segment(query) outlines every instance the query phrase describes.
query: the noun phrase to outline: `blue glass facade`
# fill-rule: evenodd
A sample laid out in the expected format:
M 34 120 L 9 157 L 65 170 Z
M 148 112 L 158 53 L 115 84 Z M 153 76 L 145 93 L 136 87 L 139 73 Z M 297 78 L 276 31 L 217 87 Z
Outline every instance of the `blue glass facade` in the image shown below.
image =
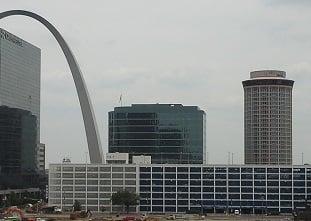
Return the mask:
M 233 211 L 238 208 L 243 213 L 291 213 L 294 208 L 303 208 L 305 204 L 305 199 L 311 200 L 311 168 L 301 167 L 286 167 L 240 166 L 188 166 L 152 165 L 154 166 L 140 167 L 140 179 L 139 188 L 141 200 L 140 203 L 140 211 L 165 213 L 174 212 L 215 212 L 221 213 Z
M 116 107 L 113 111 L 109 112 L 109 152 L 125 152 L 130 154 L 130 158 L 134 155 L 151 155 L 153 163 L 194 163 L 199 164 L 205 162 L 205 112 L 194 106 L 184 106 L 179 104 L 175 105 L 167 104 L 136 104 L 129 107 Z

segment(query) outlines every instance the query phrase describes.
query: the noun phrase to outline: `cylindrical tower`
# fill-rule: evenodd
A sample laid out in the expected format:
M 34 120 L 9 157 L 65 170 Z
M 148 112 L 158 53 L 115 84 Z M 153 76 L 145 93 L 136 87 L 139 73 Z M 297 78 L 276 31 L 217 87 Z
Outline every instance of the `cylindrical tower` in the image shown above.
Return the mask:
M 259 71 L 254 71 L 250 73 L 250 79 L 242 82 L 244 89 L 244 154 L 245 164 L 292 164 L 292 90 L 294 82 L 295 81 L 286 79 L 286 72 L 274 70 L 263 70 Z

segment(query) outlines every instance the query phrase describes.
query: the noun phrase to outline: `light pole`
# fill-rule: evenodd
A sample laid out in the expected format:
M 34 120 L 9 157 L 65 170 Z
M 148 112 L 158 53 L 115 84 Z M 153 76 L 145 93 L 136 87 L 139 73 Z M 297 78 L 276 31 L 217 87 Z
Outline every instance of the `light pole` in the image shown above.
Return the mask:
M 147 209 L 150 214 L 151 211 L 151 207 L 149 203 L 150 202 L 149 198 L 145 198 L 145 199 L 147 203 L 147 208 L 149 209 Z
M 230 211 L 232 214 L 232 199 L 230 199 Z
M 261 199 L 262 200 L 261 203 L 261 212 L 263 216 L 263 211 L 264 209 L 263 204 L 264 196 L 262 196 Z
M 66 195 L 66 191 L 64 189 L 63 191 L 63 199 L 62 208 L 63 206 L 62 210 L 64 211 L 65 202 L 66 198 L 65 193 Z
M 178 193 L 176 193 L 177 197 L 176 198 L 176 211 L 178 214 L 178 203 L 179 197 Z
M 203 215 L 203 200 L 200 201 L 201 211 L 201 215 Z

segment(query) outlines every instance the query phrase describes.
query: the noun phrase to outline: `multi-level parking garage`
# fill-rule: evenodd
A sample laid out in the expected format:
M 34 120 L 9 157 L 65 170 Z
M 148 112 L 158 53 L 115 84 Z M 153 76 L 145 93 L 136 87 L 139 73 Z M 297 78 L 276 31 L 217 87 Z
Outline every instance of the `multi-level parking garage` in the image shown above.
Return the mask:
M 49 204 L 71 210 L 74 200 L 79 200 L 83 207 L 97 212 L 103 208 L 107 211 L 118 211 L 118 206 L 111 206 L 111 193 L 124 189 L 138 193 L 140 197 L 139 205 L 131 211 L 159 213 L 169 213 L 193 211 L 201 212 L 216 212 L 221 213 L 238 209 L 245 213 L 267 213 L 274 212 L 289 213 L 296 208 L 304 208 L 305 200 L 311 198 L 311 166 L 307 165 L 301 166 L 236 165 L 133 165 L 129 164 L 123 165 L 93 164 L 89 165 L 83 164 L 51 164 L 50 168 L 49 185 Z

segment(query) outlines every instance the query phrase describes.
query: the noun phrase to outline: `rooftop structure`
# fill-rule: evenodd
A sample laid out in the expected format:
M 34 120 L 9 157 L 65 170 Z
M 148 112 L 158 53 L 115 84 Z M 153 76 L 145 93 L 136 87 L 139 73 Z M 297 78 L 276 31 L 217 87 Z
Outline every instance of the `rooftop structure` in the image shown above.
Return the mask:
M 116 152 L 114 153 L 106 153 L 106 163 L 109 164 L 128 164 L 129 162 L 129 154 L 127 153 L 122 153 Z

